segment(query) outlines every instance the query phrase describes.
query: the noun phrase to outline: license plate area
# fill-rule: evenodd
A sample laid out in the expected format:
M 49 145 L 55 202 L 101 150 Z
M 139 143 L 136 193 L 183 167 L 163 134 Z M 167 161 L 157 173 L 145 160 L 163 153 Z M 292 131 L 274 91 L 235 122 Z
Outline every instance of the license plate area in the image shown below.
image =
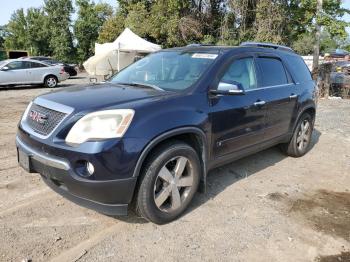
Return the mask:
M 17 149 L 18 155 L 18 162 L 20 166 L 28 172 L 31 172 L 31 169 L 30 156 L 20 149 L 19 148 Z

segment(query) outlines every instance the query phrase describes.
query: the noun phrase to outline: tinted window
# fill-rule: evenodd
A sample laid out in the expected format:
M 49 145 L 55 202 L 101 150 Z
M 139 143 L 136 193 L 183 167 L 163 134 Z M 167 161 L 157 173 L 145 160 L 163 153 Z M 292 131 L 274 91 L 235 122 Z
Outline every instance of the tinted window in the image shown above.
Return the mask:
M 253 58 L 243 58 L 233 61 L 233 62 L 229 67 L 222 78 L 221 81 L 226 83 L 233 84 L 237 83 L 237 82 L 241 84 L 245 90 L 250 89 L 256 88 L 256 78 L 255 73 L 254 62 Z
M 7 67 L 11 70 L 16 70 L 23 69 L 25 68 L 25 64 L 21 61 L 15 61 L 13 62 L 9 62 L 11 63 L 7 64 Z
M 309 69 L 302 58 L 298 56 L 293 55 L 288 55 L 286 61 L 291 72 L 294 78 L 299 82 L 311 81 L 312 79 L 311 74 Z
M 46 66 L 40 63 L 30 62 L 30 67 L 33 68 L 39 68 L 46 67 Z
M 257 58 L 257 64 L 258 64 L 261 71 L 261 87 L 280 85 L 287 84 L 288 82 L 286 74 L 284 67 L 282 63 L 279 59 L 275 58 L 261 57 Z

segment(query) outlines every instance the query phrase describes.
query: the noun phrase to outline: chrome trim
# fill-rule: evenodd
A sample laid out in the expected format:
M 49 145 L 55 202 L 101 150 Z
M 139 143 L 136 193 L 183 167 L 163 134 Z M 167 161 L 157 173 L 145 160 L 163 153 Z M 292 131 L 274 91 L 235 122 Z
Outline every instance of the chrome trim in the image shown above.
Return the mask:
M 48 155 L 46 155 L 33 149 L 26 145 L 20 140 L 18 136 L 16 136 L 16 144 L 19 149 L 24 151 L 28 156 L 45 165 L 60 169 L 67 170 L 71 169 L 70 168 L 70 164 L 65 161 Z
M 21 126 L 24 130 L 30 134 L 42 139 L 47 139 L 60 125 L 74 110 L 74 108 L 64 105 L 39 97 L 38 96 L 35 100 L 30 103 L 22 117 L 21 122 Z M 29 126 L 26 121 L 27 116 L 30 108 L 33 103 L 46 108 L 60 112 L 65 113 L 66 115 L 49 134 L 45 136 L 38 133 Z
M 245 92 L 247 92 L 266 89 L 272 88 L 283 87 L 294 85 L 294 83 L 289 83 L 287 84 L 277 85 L 262 87 L 250 89 L 245 90 Z

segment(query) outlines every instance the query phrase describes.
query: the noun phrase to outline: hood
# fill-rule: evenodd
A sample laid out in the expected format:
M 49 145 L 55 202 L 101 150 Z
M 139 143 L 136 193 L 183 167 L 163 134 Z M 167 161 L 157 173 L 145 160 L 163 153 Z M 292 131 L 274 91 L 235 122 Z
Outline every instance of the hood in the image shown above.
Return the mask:
M 125 104 L 132 102 L 146 102 L 149 100 L 163 97 L 171 94 L 170 92 L 154 90 L 155 89 L 145 88 L 133 87 L 108 83 L 103 84 L 98 84 L 86 86 L 79 86 L 56 91 L 40 96 L 40 98 L 61 104 L 74 108 L 74 112 L 87 111 L 92 111 L 109 107 L 114 106 L 117 108 Z

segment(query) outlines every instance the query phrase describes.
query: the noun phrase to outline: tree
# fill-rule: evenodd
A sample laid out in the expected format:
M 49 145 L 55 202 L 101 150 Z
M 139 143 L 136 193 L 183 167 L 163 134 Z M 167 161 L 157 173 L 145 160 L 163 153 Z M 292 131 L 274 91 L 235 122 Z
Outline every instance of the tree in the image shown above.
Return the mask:
M 84 61 L 92 55 L 94 50 L 94 44 L 97 40 L 99 32 L 104 22 L 111 16 L 113 12 L 112 7 L 107 4 L 99 4 L 95 5 L 95 3 L 88 0 L 77 0 L 76 4 L 78 8 L 78 17 L 74 25 L 74 29 L 75 37 L 77 40 L 77 51 L 78 61 L 80 62 Z
M 8 32 L 6 26 L 0 26 L 0 49 L 4 49 L 5 45 L 5 39 L 8 35 Z
M 53 55 L 56 59 L 67 62 L 71 61 L 75 59 L 75 50 L 73 44 L 73 38 L 71 30 L 70 32 L 71 22 L 71 15 L 74 10 L 72 4 L 72 0 L 45 0 L 45 4 L 44 9 L 47 14 L 48 24 L 48 28 L 50 32 L 50 47 L 52 50 Z
M 42 9 L 38 8 L 28 8 L 26 18 L 27 23 L 27 27 L 26 31 L 28 44 L 31 54 L 36 55 L 52 55 L 50 47 L 50 31 L 48 30 L 49 26 L 47 17 Z
M 310 33 L 303 33 L 305 34 L 301 34 L 297 40 L 293 42 L 292 47 L 299 55 L 309 55 L 313 53 L 313 48 L 315 40 L 314 35 L 313 35 Z
M 4 44 L 6 49 L 14 49 L 25 50 L 29 48 L 28 38 L 27 31 L 27 25 L 26 16 L 24 11 L 23 8 L 17 10 L 11 15 L 11 19 L 7 25 L 8 35 L 5 40 Z

